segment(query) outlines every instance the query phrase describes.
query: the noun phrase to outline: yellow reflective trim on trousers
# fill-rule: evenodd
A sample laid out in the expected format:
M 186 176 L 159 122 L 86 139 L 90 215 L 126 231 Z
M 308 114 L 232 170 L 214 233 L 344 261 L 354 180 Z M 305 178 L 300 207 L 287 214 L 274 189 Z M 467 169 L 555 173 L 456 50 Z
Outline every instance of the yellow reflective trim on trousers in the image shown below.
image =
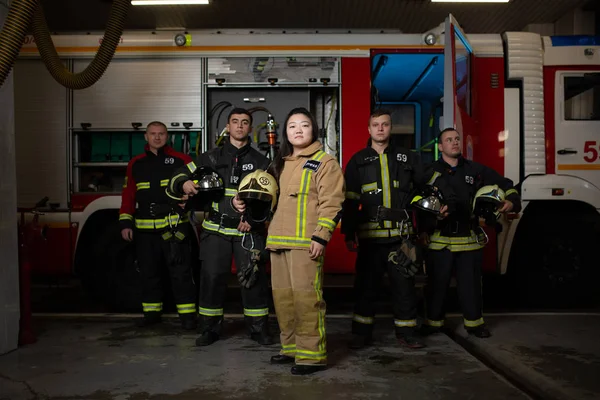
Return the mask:
M 177 304 L 177 310 L 179 314 L 192 313 L 196 312 L 195 311 L 196 306 L 195 303 L 189 303 L 187 304 Z
M 157 312 L 162 311 L 162 303 L 142 303 L 143 311 L 144 312 Z
M 394 323 L 394 325 L 397 327 L 414 327 L 418 324 L 417 323 L 416 319 L 408 320 L 396 320 L 395 318 Z
M 168 185 L 169 181 L 169 179 L 164 179 L 166 180 L 161 180 L 160 182 L 160 186 L 162 187 L 166 187 Z
M 234 228 L 224 228 L 219 225 L 213 223 L 208 221 L 205 219 L 202 224 L 202 227 L 206 230 L 214 232 L 216 232 L 229 236 L 242 236 L 243 234 L 236 229 Z
M 379 229 L 377 230 L 363 230 L 357 232 L 357 238 L 382 238 L 397 237 L 402 235 L 399 229 Z
M 383 153 L 379 158 L 380 162 L 382 182 L 382 186 L 383 206 L 386 207 L 391 208 L 391 197 L 390 180 L 388 164 L 388 159 L 387 154 Z M 392 224 L 391 221 L 384 221 L 384 228 L 392 228 Z
M 245 316 L 256 317 L 268 316 L 269 314 L 269 310 L 268 308 L 258 309 L 248 309 L 244 308 L 243 311 Z
M 136 228 L 141 229 L 160 229 L 165 228 L 173 224 L 184 223 L 189 221 L 187 215 L 180 218 L 177 214 L 163 218 L 159 219 L 136 219 L 135 222 Z
M 300 185 L 300 189 L 298 193 L 298 200 L 296 222 L 296 237 L 306 237 L 306 211 L 311 181 L 313 170 L 306 168 L 303 171 Z M 320 161 L 326 154 L 324 151 L 320 150 L 310 159 L 313 160 Z
M 323 217 L 318 219 L 318 223 L 317 224 L 322 226 L 332 231 L 335 230 L 335 229 L 337 225 L 333 220 L 327 218 L 323 218 Z
M 346 191 L 345 197 L 346 199 L 355 200 L 360 200 L 360 194 L 353 192 L 348 191 L 347 193 Z
M 191 173 L 194 173 L 197 169 L 197 168 L 194 162 L 193 161 L 191 162 L 186 165 L 188 169 Z
M 199 307 L 198 312 L 200 315 L 209 316 L 223 316 L 224 314 L 223 308 L 215 309 L 211 309 L 207 308 Z
M 234 196 L 238 193 L 238 191 L 237 189 L 227 188 L 225 190 L 225 196 L 233 197 Z
M 125 175 L 123 186 L 121 187 L 126 188 L 127 188 L 128 177 L 126 176 Z
M 137 183 L 136 186 L 137 190 L 148 189 L 150 188 L 150 182 L 139 182 L 141 183 Z
M 326 358 L 326 353 L 316 352 L 310 352 L 306 351 L 302 350 L 304 351 L 296 351 L 296 357 L 297 359 L 301 359 L 318 360 Z
M 302 247 L 310 247 L 311 242 L 310 238 L 295 237 L 283 236 L 268 236 L 267 241 L 267 245 L 294 245 Z
M 512 194 L 517 194 L 518 196 L 518 191 L 515 189 L 508 189 L 510 190 L 506 191 L 505 195 L 506 197 Z
M 479 318 L 479 319 L 471 321 L 471 320 L 464 319 L 464 326 L 469 327 L 476 327 L 484 324 L 484 320 L 483 318 Z
M 436 327 L 440 327 L 444 326 L 444 320 L 434 320 L 426 319 L 424 322 L 424 324 L 429 326 Z
M 377 184 L 377 182 L 373 182 L 371 183 L 365 184 L 361 186 L 361 193 L 375 191 L 378 189 Z
M 134 219 L 133 216 L 129 214 L 124 213 L 119 215 L 119 220 L 132 220 Z
M 426 184 L 427 185 L 433 185 L 436 180 L 441 176 L 441 173 L 435 171 L 431 178 L 430 179 Z
M 353 317 L 353 321 L 360 323 L 369 325 L 374 324 L 374 318 L 372 317 L 367 317 L 356 314 L 354 314 Z
M 319 346 L 318 344 L 319 351 L 318 354 L 320 354 L 324 357 L 326 353 L 326 344 L 325 321 L 325 316 L 323 311 L 320 306 L 322 301 L 323 301 L 321 292 L 322 286 L 322 280 L 323 278 L 322 269 L 324 261 L 324 256 L 319 257 L 316 273 L 314 287 L 317 295 L 317 299 L 319 304 L 318 315 Z M 297 356 L 303 353 L 317 354 L 316 352 L 313 352 L 302 350 L 302 352 L 297 352 L 296 355 Z
M 471 236 L 465 237 L 454 237 L 442 236 L 439 230 L 436 230 L 430 238 L 431 241 L 428 247 L 431 250 L 441 250 L 446 248 L 452 252 L 467 251 L 472 251 L 484 248 L 483 243 L 484 239 L 483 235 L 480 235 L 479 239 L 482 244 L 478 243 L 477 236 L 474 231 L 471 230 Z

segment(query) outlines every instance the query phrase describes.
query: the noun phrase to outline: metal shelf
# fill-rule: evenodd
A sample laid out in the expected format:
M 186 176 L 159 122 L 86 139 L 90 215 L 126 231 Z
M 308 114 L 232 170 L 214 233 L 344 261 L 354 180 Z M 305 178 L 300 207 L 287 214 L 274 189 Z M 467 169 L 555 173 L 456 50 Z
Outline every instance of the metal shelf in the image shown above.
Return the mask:
M 82 168 L 87 167 L 127 167 L 128 163 L 126 162 L 81 162 L 79 163 L 74 163 L 74 167 L 78 167 Z

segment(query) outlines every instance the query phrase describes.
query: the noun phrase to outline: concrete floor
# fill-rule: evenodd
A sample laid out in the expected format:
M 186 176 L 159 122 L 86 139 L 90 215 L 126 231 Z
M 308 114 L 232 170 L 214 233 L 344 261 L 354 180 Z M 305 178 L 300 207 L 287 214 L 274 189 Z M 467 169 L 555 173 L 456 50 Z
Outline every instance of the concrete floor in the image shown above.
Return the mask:
M 531 393 L 542 399 L 553 400 L 571 399 L 575 400 L 600 399 L 600 313 L 593 313 L 578 315 L 552 314 L 538 314 L 527 315 L 489 316 L 485 319 L 492 330 L 493 336 L 486 340 L 478 340 L 466 335 L 463 329 L 456 329 L 455 333 L 458 342 L 486 362 L 492 365 L 505 376 L 517 383 Z
M 290 375 L 289 366 L 271 366 L 268 358 L 278 352 L 278 346 L 260 347 L 245 337 L 242 320 L 227 321 L 225 338 L 208 348 L 193 347 L 196 334 L 183 333 L 174 320 L 152 329 L 141 330 L 133 327 L 131 321 L 85 321 L 36 319 L 37 342 L 0 357 L 0 400 L 53 399 L 57 400 L 96 399 L 140 400 L 145 399 L 299 399 L 450 399 L 528 399 L 521 392 L 485 366 L 445 335 L 437 335 L 428 340 L 429 348 L 422 350 L 405 350 L 395 344 L 391 320 L 379 321 L 375 346 L 356 352 L 346 349 L 350 320 L 329 318 L 327 322 L 330 369 L 314 375 L 301 377 Z

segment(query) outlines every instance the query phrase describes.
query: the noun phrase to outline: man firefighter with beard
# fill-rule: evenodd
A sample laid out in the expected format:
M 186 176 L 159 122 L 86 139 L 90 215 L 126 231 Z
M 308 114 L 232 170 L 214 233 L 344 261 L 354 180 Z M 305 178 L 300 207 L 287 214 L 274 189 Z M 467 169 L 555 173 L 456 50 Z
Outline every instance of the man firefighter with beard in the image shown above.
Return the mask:
M 448 218 L 438 222 L 437 228 L 429 239 L 427 267 L 428 281 L 426 291 L 427 317 L 421 331 L 425 335 L 438 332 L 444 323 L 444 302 L 454 266 L 456 270 L 457 289 L 464 319 L 465 330 L 477 337 L 484 338 L 490 337 L 490 331 L 486 328 L 482 315 L 482 272 L 483 250 L 487 237 L 479 222 L 480 218 L 485 220 L 485 224 L 499 229 L 497 221 L 501 213 L 518 212 L 521 208 L 520 197 L 511 180 L 501 176 L 491 168 L 464 158 L 461 153 L 461 136 L 455 129 L 449 128 L 442 131 L 438 138 L 438 148 L 442 156 L 432 166 L 441 177 L 437 179 L 451 185 L 456 195 L 456 209 Z

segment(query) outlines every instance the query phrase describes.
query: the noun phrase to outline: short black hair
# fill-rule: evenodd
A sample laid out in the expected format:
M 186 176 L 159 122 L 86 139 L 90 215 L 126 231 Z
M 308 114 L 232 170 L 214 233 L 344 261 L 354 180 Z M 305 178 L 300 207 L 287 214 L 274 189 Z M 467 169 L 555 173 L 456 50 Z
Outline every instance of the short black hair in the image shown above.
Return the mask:
M 250 124 L 251 126 L 253 122 L 253 118 L 251 114 L 247 109 L 236 107 L 237 108 L 233 108 L 228 115 L 227 119 L 227 123 L 229 123 L 232 116 L 232 115 L 237 114 L 243 114 L 248 115 Z
M 439 134 L 437 138 L 437 142 L 439 143 L 442 139 L 443 134 L 447 132 L 454 131 L 460 134 L 455 128 L 450 127 L 442 130 Z

